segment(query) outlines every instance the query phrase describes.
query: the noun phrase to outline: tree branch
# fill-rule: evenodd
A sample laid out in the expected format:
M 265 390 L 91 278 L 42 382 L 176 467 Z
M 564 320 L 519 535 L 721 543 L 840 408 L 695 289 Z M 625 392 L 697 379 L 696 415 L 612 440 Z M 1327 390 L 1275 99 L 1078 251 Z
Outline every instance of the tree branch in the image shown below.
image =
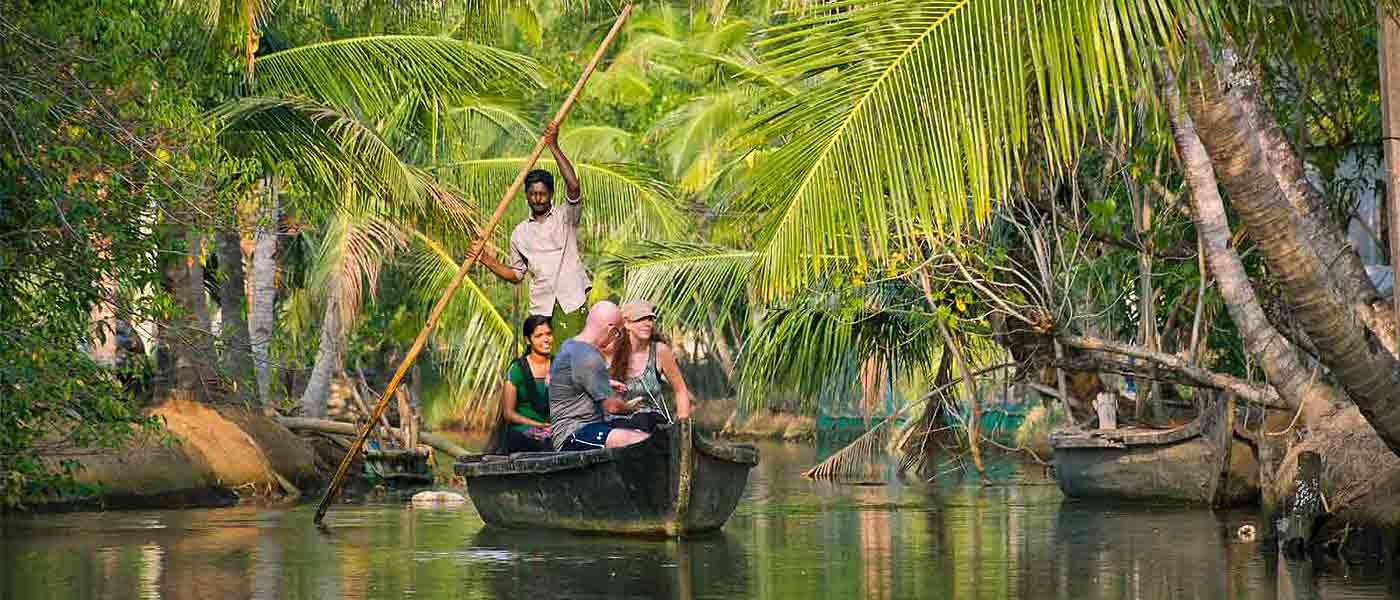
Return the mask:
M 1290 409 L 1271 387 L 1255 385 L 1235 377 L 1210 371 L 1193 365 L 1178 356 L 1166 353 L 1149 351 L 1140 347 L 1086 336 L 1062 335 L 1056 338 L 1066 346 L 1080 350 L 1127 356 L 1150 362 L 1159 369 L 1178 376 L 1186 381 L 1200 386 L 1229 392 L 1243 400 L 1273 408 Z

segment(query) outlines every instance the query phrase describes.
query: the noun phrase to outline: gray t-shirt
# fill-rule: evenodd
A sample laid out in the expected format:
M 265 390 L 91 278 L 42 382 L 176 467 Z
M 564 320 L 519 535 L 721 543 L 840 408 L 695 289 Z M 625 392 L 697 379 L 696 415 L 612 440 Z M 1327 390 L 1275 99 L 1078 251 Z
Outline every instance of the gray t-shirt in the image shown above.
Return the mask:
M 574 339 L 568 339 L 561 345 L 551 364 L 549 392 L 552 443 L 556 451 L 582 426 L 604 420 L 601 402 L 612 394 L 606 364 L 602 356 L 594 346 Z

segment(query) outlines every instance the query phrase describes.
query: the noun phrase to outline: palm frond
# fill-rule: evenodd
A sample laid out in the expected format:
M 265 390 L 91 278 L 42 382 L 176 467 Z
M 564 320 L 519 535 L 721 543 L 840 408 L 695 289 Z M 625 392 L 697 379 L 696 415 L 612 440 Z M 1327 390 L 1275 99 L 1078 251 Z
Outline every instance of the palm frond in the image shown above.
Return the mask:
M 1133 89 L 1150 84 L 1148 65 L 1159 49 L 1175 42 L 1177 14 L 1197 6 L 1194 0 L 1129 3 L 1106 0 L 860 0 L 815 6 L 767 32 L 761 46 L 770 67 L 787 79 L 820 81 L 814 89 L 793 98 L 777 98 L 752 128 L 761 138 L 786 140 L 752 179 L 747 205 L 770 212 L 761 241 L 770 271 L 796 289 L 813 275 L 805 255 L 882 256 L 921 237 L 949 235 L 964 226 L 985 222 L 992 203 L 1004 196 L 1033 138 L 1041 140 L 1047 161 L 1062 165 L 1086 130 L 1124 112 Z M 1041 131 L 1031 132 L 1033 113 Z
M 370 126 L 331 107 L 301 98 L 250 97 L 230 102 L 216 109 L 215 116 L 225 123 L 219 134 L 224 146 L 234 156 L 259 160 L 270 165 L 286 165 L 306 185 L 321 193 L 314 195 L 323 201 L 347 199 L 358 202 L 364 212 L 383 214 L 408 214 L 423 209 L 432 182 L 422 171 L 401 161 L 394 149 Z M 355 188 L 354 193 L 344 193 L 346 188 Z
M 309 44 L 258 57 L 256 64 L 260 94 L 303 96 L 376 117 L 388 114 L 406 99 L 425 108 L 435 100 L 453 106 L 474 97 L 542 87 L 540 66 L 529 57 L 499 49 L 444 37 L 416 35 L 376 35 Z
M 354 325 L 364 299 L 373 302 L 384 263 L 409 244 L 408 234 L 389 221 L 378 217 L 338 210 L 327 225 L 308 275 L 308 289 L 314 290 L 325 299 L 334 301 L 342 331 L 336 334 L 343 337 Z
M 250 97 L 227 103 L 213 112 L 224 123 L 219 133 L 223 146 L 233 155 L 285 168 L 313 193 L 306 198 L 320 203 L 325 210 L 344 210 L 354 213 L 437 223 L 460 231 L 477 226 L 475 213 L 457 196 L 420 169 L 403 161 L 380 133 L 364 123 L 329 106 L 299 98 Z
M 623 231 L 635 220 L 635 234 L 642 237 L 675 236 L 683 227 L 684 219 L 673 191 L 657 174 L 640 165 L 619 163 L 576 162 L 574 166 L 580 180 L 585 206 L 581 230 L 592 236 L 610 235 L 613 231 Z M 522 156 L 462 161 L 442 166 L 439 172 L 444 181 L 452 182 L 470 196 L 487 203 L 494 203 L 509 186 L 525 161 Z M 528 209 L 523 198 L 511 204 L 506 223 L 512 223 L 528 218 Z M 536 166 L 555 172 L 556 186 L 562 196 L 562 183 L 552 160 L 541 159 Z
M 668 322 L 690 330 L 708 326 L 722 327 L 725 323 L 707 323 L 711 310 L 723 319 L 734 313 L 735 308 L 742 304 L 748 292 L 750 275 L 757 257 L 756 252 L 703 244 L 662 241 L 638 241 L 631 244 L 622 252 L 605 258 L 602 265 L 604 271 L 618 271 L 624 274 L 624 299 L 644 299 L 655 303 Z
M 531 3 L 522 2 L 510 10 L 510 20 L 522 37 L 533 47 L 538 48 L 543 45 L 543 34 L 544 26 L 541 15 Z
M 744 54 L 732 53 L 712 53 L 687 47 L 687 56 L 696 63 L 716 67 L 722 77 L 737 79 L 742 82 L 761 87 L 780 96 L 792 97 L 798 93 L 798 87 L 779 79 L 761 62 Z
M 862 370 L 873 365 L 879 372 L 910 374 L 928 371 L 943 344 L 928 314 L 910 308 L 920 301 L 909 286 L 894 282 L 848 287 L 833 281 L 826 290 L 814 291 L 779 305 L 768 305 L 746 334 L 739 369 L 740 402 L 751 408 L 761 408 L 764 389 L 822 390 L 825 397 L 841 399 L 862 393 Z M 814 395 L 802 398 L 809 410 L 820 399 Z
M 221 28 L 232 29 L 244 29 L 250 25 L 261 28 L 271 15 L 276 4 L 277 0 L 169 0 L 170 6 L 176 10 L 197 17 L 207 29 L 213 31 Z
M 702 36 L 696 49 L 711 54 L 723 54 L 742 47 L 743 43 L 755 27 L 754 23 L 743 19 L 730 19 L 724 21 Z
M 406 156 L 415 163 L 430 168 L 442 163 L 491 156 L 518 154 L 531 148 L 536 139 L 538 128 L 522 115 L 518 103 L 509 98 L 491 97 L 474 97 L 453 106 L 440 105 L 418 114 L 416 123 L 402 136 Z
M 419 22 L 430 22 L 448 20 L 459 16 L 464 10 L 460 3 L 437 0 L 394 0 L 388 3 L 383 0 L 275 0 L 278 15 L 282 20 L 301 19 L 321 20 L 333 16 L 338 22 L 366 22 L 389 25 L 396 30 L 402 30 L 404 26 Z
M 883 419 L 856 439 L 818 464 L 803 472 L 803 476 L 809 478 L 842 481 L 868 481 L 879 477 L 881 461 L 889 455 L 889 448 L 893 426 L 890 419 Z
M 513 15 L 527 9 L 534 13 L 534 8 L 528 0 L 466 0 L 464 4 L 465 10 L 469 17 L 466 28 L 467 38 L 477 40 L 485 40 L 499 37 L 505 30 Z M 574 13 L 588 15 L 604 15 L 617 13 L 624 2 L 617 0 L 565 0 L 552 5 Z
M 626 161 L 630 156 L 634 141 L 632 133 L 615 127 L 593 125 L 571 127 L 559 134 L 559 145 L 571 159 L 586 162 L 615 163 Z
M 449 375 L 454 392 L 451 397 L 459 404 L 453 409 L 470 413 L 496 410 L 495 392 L 502 370 L 515 351 L 512 345 L 512 328 L 484 290 L 471 277 L 467 277 L 446 308 L 433 335 L 433 341 L 439 352 L 435 353 Z M 439 241 L 414 230 L 415 245 L 409 257 L 410 270 L 418 283 L 418 296 L 425 312 L 437 301 L 460 266 L 457 260 Z
M 595 74 L 584 92 L 585 97 L 602 103 L 623 106 L 633 106 L 646 104 L 654 98 L 654 90 L 644 74 L 634 68 L 617 67 Z
M 648 135 L 648 139 L 664 140 L 665 155 L 671 171 L 670 176 L 682 193 L 693 194 L 709 188 L 725 166 L 731 164 L 728 156 L 735 142 L 735 136 L 756 106 L 754 92 L 746 87 L 739 87 L 710 95 L 697 97 L 659 118 Z

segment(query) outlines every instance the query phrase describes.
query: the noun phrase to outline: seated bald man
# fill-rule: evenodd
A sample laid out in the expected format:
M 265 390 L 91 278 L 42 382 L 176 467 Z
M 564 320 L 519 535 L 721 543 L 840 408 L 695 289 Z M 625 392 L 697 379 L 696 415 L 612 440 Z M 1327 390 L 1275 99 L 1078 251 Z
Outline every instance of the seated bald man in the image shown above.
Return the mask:
M 579 451 L 630 445 L 647 439 L 650 434 L 636 430 L 612 426 L 604 421 L 604 413 L 625 415 L 628 411 L 618 388 L 626 389 L 624 385 L 611 382 L 602 352 L 608 351 L 621 338 L 623 316 L 619 307 L 610 301 L 601 301 L 590 309 L 582 332 L 560 345 L 551 365 L 549 391 L 552 443 L 556 451 Z

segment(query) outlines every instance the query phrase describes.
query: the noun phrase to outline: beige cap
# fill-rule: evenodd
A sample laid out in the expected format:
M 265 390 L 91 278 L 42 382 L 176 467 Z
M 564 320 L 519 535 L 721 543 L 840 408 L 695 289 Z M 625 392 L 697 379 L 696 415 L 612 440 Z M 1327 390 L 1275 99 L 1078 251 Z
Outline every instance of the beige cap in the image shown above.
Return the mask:
M 652 303 L 642 300 L 634 300 L 624 304 L 621 308 L 624 318 L 629 322 L 637 321 L 649 317 L 655 318 L 654 306 Z

